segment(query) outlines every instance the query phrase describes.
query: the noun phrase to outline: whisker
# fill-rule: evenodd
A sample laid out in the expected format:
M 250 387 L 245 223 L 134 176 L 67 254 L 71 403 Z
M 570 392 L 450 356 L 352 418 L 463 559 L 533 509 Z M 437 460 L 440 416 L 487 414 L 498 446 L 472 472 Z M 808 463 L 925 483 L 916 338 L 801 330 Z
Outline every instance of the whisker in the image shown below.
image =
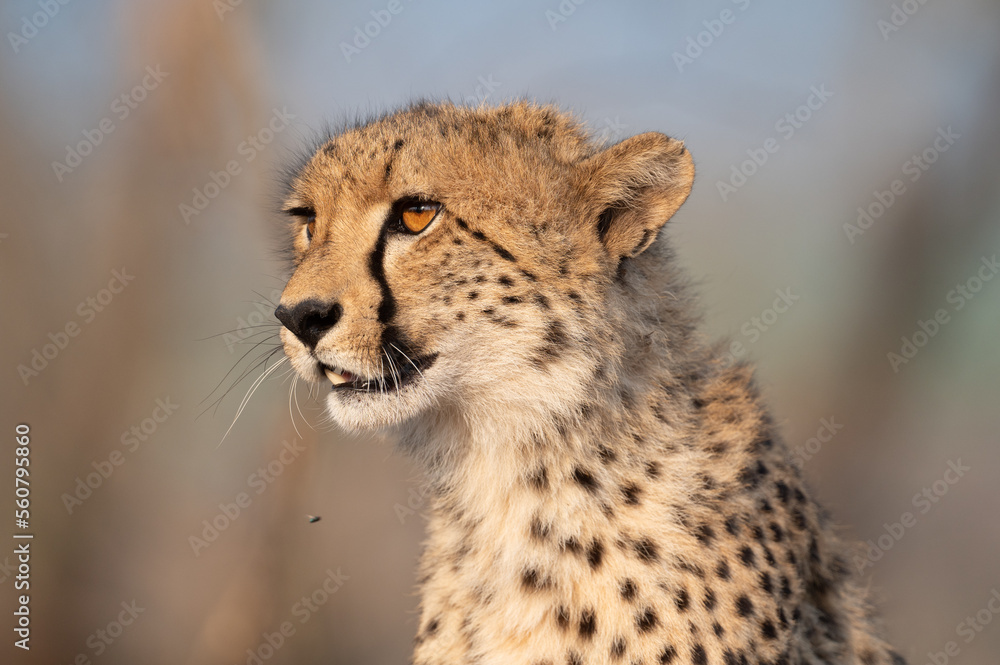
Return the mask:
M 217 446 L 217 448 L 221 446 L 233 428 L 255 392 L 265 379 L 279 367 L 284 363 L 289 361 L 287 357 L 284 357 L 267 369 L 254 381 L 244 398 L 231 424 L 224 435 L 222 439 Z

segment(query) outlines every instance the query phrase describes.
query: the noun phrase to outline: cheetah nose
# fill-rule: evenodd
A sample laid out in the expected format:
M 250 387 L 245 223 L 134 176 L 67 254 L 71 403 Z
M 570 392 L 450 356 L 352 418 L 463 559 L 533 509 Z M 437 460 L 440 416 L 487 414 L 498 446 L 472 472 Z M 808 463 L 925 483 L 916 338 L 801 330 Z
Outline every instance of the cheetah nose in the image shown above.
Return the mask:
M 310 349 L 314 349 L 324 334 L 338 322 L 342 314 L 342 307 L 337 303 L 328 303 L 317 300 L 310 299 L 298 303 L 290 308 L 281 303 L 274 312 L 277 319 Z

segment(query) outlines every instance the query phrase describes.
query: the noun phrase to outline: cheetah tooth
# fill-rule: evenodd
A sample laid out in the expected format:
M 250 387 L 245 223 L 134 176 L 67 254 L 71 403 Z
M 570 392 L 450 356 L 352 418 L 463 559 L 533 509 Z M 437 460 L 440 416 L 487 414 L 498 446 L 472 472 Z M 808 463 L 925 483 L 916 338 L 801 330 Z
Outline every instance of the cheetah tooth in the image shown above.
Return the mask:
M 340 385 L 346 383 L 347 379 L 342 375 L 336 372 L 331 369 L 325 369 L 325 373 L 327 377 L 333 385 Z

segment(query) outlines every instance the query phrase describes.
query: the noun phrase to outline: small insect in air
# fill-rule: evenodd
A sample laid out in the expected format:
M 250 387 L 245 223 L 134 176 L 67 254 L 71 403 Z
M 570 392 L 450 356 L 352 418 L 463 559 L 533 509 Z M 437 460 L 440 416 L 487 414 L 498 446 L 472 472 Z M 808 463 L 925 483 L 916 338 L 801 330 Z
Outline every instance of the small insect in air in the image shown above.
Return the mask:
M 309 523 L 315 523 L 320 521 L 321 517 L 319 516 L 307 515 L 307 520 L 308 518 Z

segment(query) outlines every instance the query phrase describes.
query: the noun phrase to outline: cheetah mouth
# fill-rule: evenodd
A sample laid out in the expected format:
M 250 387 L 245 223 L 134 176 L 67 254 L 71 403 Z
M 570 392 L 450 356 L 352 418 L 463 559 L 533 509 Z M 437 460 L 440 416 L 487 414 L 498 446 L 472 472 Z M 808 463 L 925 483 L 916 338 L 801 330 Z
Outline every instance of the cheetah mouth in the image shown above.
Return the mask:
M 437 358 L 437 353 L 411 359 L 389 355 L 389 372 L 378 376 L 362 376 L 341 368 L 320 363 L 319 367 L 330 382 L 332 391 L 343 392 L 378 393 L 397 391 L 414 383 L 421 378 L 424 371 L 433 365 Z

